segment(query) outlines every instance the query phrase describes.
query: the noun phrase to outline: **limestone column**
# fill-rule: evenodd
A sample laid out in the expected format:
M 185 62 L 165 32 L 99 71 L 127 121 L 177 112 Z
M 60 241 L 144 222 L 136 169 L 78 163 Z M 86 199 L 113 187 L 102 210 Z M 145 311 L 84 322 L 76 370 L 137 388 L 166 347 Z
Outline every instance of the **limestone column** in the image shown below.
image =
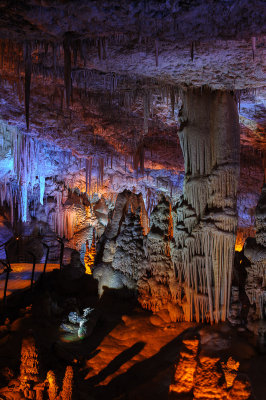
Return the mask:
M 179 135 L 185 163 L 185 177 L 182 202 L 177 211 L 177 219 L 174 230 L 175 246 L 172 246 L 172 256 L 175 266 L 177 279 L 183 290 L 183 301 L 182 305 L 186 320 L 210 320 L 211 323 L 225 320 L 228 314 L 230 296 L 231 280 L 237 222 L 236 199 L 239 174 L 239 154 L 240 132 L 237 108 L 233 93 L 225 91 L 212 91 L 208 89 L 189 89 L 183 93 L 182 99 L 183 103 L 180 116 L 181 128 Z

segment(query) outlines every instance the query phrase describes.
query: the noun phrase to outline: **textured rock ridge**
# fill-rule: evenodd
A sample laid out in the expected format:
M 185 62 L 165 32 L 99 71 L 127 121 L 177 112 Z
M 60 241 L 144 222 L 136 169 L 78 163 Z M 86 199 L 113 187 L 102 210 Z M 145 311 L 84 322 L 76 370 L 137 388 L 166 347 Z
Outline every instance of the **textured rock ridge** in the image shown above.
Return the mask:
M 258 319 L 263 319 L 266 315 L 266 185 L 264 184 L 260 198 L 257 206 L 255 215 L 256 237 L 254 238 L 248 238 L 245 244 L 244 250 L 244 254 L 250 262 L 250 266 L 246 267 L 247 275 L 245 286 L 245 289 L 250 302 L 254 309 L 253 318 Z
M 104 286 L 118 289 L 124 286 L 136 290 L 138 280 L 145 270 L 144 234 L 148 229 L 148 218 L 143 199 L 141 194 L 138 195 L 126 190 L 118 195 L 111 219 L 108 224 L 105 232 L 99 244 L 100 249 L 99 251 L 102 255 L 101 263 L 96 266 L 93 275 L 99 282 L 99 293 L 102 294 Z
M 172 310 L 172 303 L 176 303 L 176 288 L 177 284 L 175 278 L 173 265 L 170 252 L 170 245 L 173 234 L 173 224 L 171 210 L 171 202 L 162 196 L 157 205 L 153 210 L 150 217 L 150 230 L 147 236 L 146 246 L 147 260 L 147 267 L 138 283 L 139 295 L 139 300 L 142 306 L 154 312 L 170 308 Z M 181 311 L 174 317 L 174 321 L 178 318 L 182 320 L 182 310 L 178 310 Z

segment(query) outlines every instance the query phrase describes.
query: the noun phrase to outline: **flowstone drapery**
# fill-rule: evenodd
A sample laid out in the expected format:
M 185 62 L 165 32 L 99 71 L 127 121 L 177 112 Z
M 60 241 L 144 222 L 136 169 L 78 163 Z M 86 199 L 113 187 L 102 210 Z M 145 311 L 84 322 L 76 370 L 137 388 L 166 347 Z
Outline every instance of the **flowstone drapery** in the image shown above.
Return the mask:
M 210 320 L 211 323 L 226 319 L 229 307 L 232 269 L 237 222 L 236 205 L 236 196 L 239 171 L 239 128 L 237 108 L 232 94 L 228 92 L 203 90 L 189 90 L 183 94 L 183 107 L 181 113 L 181 129 L 179 135 L 185 161 L 185 170 L 186 174 L 183 190 L 183 199 L 177 210 L 177 220 L 174 226 L 174 244 L 172 248 L 172 259 L 174 263 L 178 285 L 182 286 L 183 294 L 182 305 L 186 320 Z

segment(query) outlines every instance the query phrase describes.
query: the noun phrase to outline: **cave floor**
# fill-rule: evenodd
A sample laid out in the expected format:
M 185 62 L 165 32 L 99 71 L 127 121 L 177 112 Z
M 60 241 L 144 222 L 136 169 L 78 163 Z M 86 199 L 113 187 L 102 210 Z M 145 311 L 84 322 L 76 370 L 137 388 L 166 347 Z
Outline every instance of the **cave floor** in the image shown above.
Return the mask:
M 32 269 L 32 263 L 12 263 L 11 268 L 12 272 L 10 273 L 9 278 L 7 289 L 7 296 L 19 290 L 29 289 L 31 283 Z M 38 262 L 35 267 L 34 282 L 36 282 L 40 277 L 43 271 L 44 264 Z M 0 275 L 0 295 L 2 299 L 5 283 L 6 275 L 5 273 Z M 54 269 L 58 269 L 60 264 L 54 264 L 48 263 L 46 267 L 46 273 L 50 272 Z
M 54 271 L 44 286 L 35 290 L 29 299 L 29 305 L 19 303 L 22 307 L 11 319 L 10 327 L 7 332 L 1 331 L 0 346 L 0 371 L 5 367 L 12 369 L 15 377 L 19 375 L 21 340 L 30 332 L 35 338 L 39 356 L 40 372 L 40 382 L 45 379 L 47 372 L 51 369 L 55 372 L 60 388 L 66 365 L 73 365 L 75 380 L 74 394 L 76 399 L 167 399 L 169 387 L 174 373 L 174 365 L 178 358 L 183 339 L 200 338 L 200 354 L 227 360 L 229 356 L 240 362 L 239 370 L 249 376 L 256 399 L 263 400 L 265 395 L 264 378 L 266 374 L 266 355 L 260 352 L 254 336 L 246 330 L 233 327 L 227 323 L 211 326 L 193 323 L 172 323 L 167 313 L 163 312 L 155 316 L 150 312 L 140 309 L 132 297 L 122 298 L 117 294 L 105 292 L 101 299 L 97 299 L 95 283 L 90 276 L 74 281 L 63 280 L 58 271 Z M 87 307 L 94 308 L 92 332 L 87 338 L 81 339 L 75 334 L 66 333 L 60 327 L 69 312 Z M 2 376 L 1 381 L 2 387 L 7 385 Z

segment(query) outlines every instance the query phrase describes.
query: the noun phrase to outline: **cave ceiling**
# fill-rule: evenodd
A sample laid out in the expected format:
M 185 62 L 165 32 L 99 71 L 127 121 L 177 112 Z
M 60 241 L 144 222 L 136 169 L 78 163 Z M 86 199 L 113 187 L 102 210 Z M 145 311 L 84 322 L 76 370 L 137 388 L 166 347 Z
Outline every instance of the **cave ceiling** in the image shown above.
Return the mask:
M 104 159 L 109 182 L 105 192 L 128 188 L 136 190 L 161 188 L 168 195 L 173 194 L 173 186 L 177 188 L 177 194 L 182 192 L 183 158 L 178 139 L 180 101 L 179 92 L 191 87 L 208 87 L 212 90 L 227 90 L 233 92 L 239 105 L 242 151 L 248 153 L 250 148 L 255 148 L 260 156 L 265 150 L 265 5 L 263 1 L 205 1 L 201 0 L 185 1 L 38 1 L 1 1 L 0 2 L 0 93 L 1 97 L 0 112 L 1 121 L 38 140 L 44 140 L 69 153 L 80 163 L 79 173 L 75 179 L 67 166 L 63 179 L 72 176 L 72 186 L 85 187 L 84 168 L 88 158 Z M 144 147 L 145 165 L 141 165 L 141 153 Z M 110 183 L 118 179 L 116 184 Z

